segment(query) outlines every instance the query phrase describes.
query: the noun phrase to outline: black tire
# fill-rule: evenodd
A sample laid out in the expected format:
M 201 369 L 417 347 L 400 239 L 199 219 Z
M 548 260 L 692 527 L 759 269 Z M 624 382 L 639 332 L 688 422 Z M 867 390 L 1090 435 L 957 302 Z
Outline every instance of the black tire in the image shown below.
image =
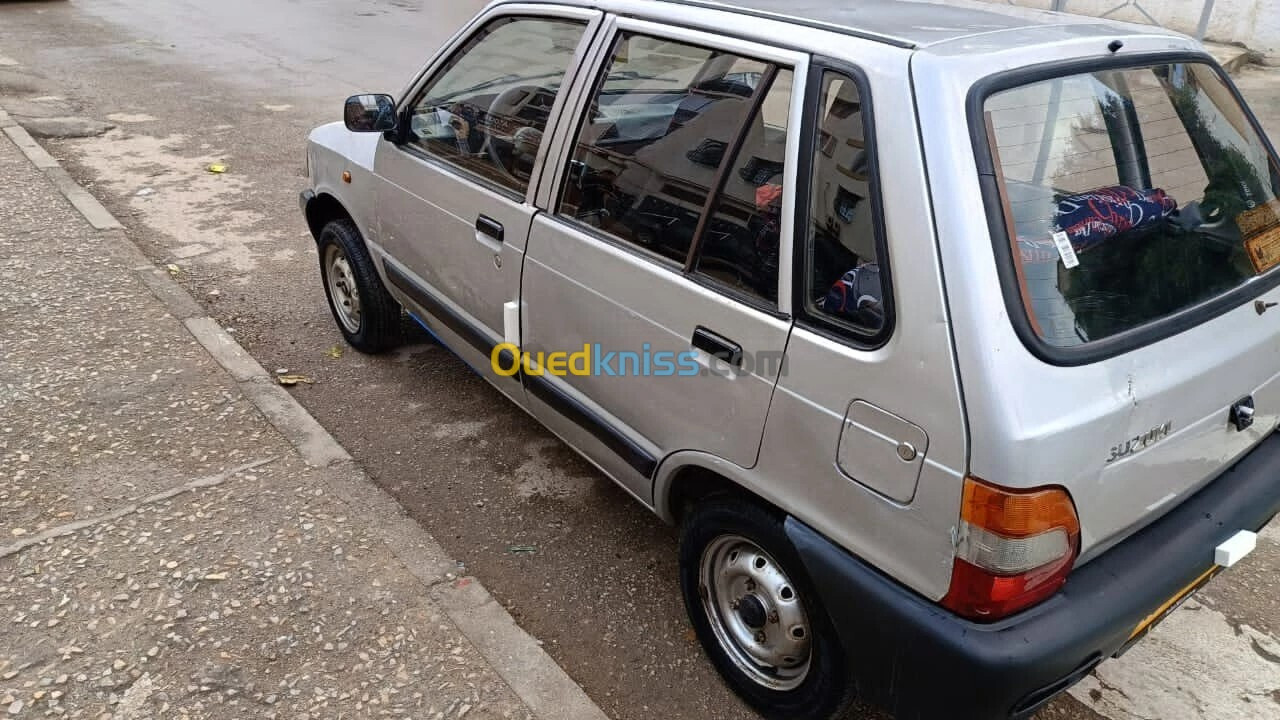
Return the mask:
M 854 690 L 844 652 L 834 628 L 794 548 L 784 532 L 782 516 L 762 506 L 734 495 L 716 495 L 693 507 L 683 523 L 680 547 L 680 580 L 687 612 L 705 652 L 730 688 L 765 718 L 781 720 L 826 720 L 844 715 L 854 700 Z M 713 545 L 730 536 L 740 536 L 757 546 L 774 561 L 792 586 L 808 620 L 810 644 L 809 667 L 797 686 L 783 690 L 768 687 L 742 669 L 712 627 L 713 619 L 704 601 L 704 593 L 709 592 L 701 581 L 703 554 Z
M 401 308 L 386 290 L 358 230 L 351 220 L 332 220 L 324 226 L 317 241 L 322 283 L 336 324 L 348 343 L 358 351 L 369 354 L 384 352 L 397 344 L 399 337 Z M 350 308 L 349 302 L 335 296 L 331 274 L 335 272 L 331 260 L 339 253 L 345 259 L 349 274 L 341 280 L 355 284 L 358 318 L 352 320 L 350 310 L 340 311 L 339 302 Z

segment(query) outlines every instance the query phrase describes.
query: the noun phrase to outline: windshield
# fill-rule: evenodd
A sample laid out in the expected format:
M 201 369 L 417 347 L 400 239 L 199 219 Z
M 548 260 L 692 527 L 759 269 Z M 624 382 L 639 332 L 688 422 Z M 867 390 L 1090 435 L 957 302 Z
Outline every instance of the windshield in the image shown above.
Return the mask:
M 1051 79 L 995 93 L 985 101 L 984 114 L 1021 297 L 1034 330 L 1049 346 L 1079 346 L 1146 325 L 1222 295 L 1270 271 L 1280 260 L 1280 173 L 1246 113 L 1213 67 L 1196 63 L 1174 63 L 1139 68 L 1106 70 Z

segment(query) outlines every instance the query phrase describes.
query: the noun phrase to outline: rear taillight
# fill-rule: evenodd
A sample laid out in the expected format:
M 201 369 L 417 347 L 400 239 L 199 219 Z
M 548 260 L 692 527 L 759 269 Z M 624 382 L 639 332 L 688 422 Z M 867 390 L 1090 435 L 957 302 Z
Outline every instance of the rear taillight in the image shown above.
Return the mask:
M 941 604 L 959 615 L 981 621 L 995 621 L 1051 596 L 1064 583 L 1077 555 L 1079 542 L 1079 522 L 1073 502 L 1065 489 L 1054 487 L 1020 490 L 1001 488 L 968 476 L 964 488 L 959 539 L 950 588 Z

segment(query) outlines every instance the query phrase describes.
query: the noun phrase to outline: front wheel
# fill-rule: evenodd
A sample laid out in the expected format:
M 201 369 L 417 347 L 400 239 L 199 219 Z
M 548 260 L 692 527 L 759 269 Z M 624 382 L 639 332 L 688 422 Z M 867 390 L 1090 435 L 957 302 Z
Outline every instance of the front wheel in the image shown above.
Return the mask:
M 328 302 L 338 327 L 350 345 L 361 352 L 373 354 L 387 350 L 397 343 L 401 308 L 385 289 L 355 225 L 350 220 L 334 220 L 325 225 L 318 240 L 321 274 Z
M 703 648 L 728 685 L 764 717 L 792 720 L 824 720 L 841 715 L 853 701 L 853 692 L 842 647 L 777 514 L 751 502 L 729 496 L 715 496 L 692 509 L 683 526 L 680 549 L 681 586 L 687 611 Z

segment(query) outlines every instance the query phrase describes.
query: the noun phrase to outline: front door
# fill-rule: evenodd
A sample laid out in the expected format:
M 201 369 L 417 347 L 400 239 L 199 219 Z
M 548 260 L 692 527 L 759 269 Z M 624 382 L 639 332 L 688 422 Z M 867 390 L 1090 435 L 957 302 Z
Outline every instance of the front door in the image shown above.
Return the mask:
M 379 142 L 375 160 L 379 230 L 387 277 L 393 290 L 415 316 L 437 334 L 482 375 L 499 381 L 490 368 L 490 352 L 504 338 L 504 305 L 518 301 L 520 270 L 531 220 L 536 211 L 529 198 L 545 136 L 563 101 L 565 76 L 589 41 L 588 31 L 601 13 L 571 9 L 546 9 L 537 15 L 513 14 L 518 7 L 483 17 L 401 106 L 402 125 L 397 142 Z M 519 395 L 519 384 L 508 378 L 498 384 L 508 394 Z
M 577 124 L 564 137 L 564 157 L 550 212 L 534 219 L 523 275 L 523 350 L 541 358 L 524 377 L 530 407 L 539 419 L 585 452 L 643 501 L 651 501 L 651 476 L 658 459 L 684 448 L 708 452 L 742 467 L 753 467 L 790 328 L 787 312 L 778 305 L 780 242 L 789 242 L 795 136 L 788 122 L 794 101 L 791 87 L 805 56 L 688 31 L 619 18 L 612 50 L 594 87 L 588 86 Z M 571 353 L 565 365 L 551 360 L 556 352 Z

